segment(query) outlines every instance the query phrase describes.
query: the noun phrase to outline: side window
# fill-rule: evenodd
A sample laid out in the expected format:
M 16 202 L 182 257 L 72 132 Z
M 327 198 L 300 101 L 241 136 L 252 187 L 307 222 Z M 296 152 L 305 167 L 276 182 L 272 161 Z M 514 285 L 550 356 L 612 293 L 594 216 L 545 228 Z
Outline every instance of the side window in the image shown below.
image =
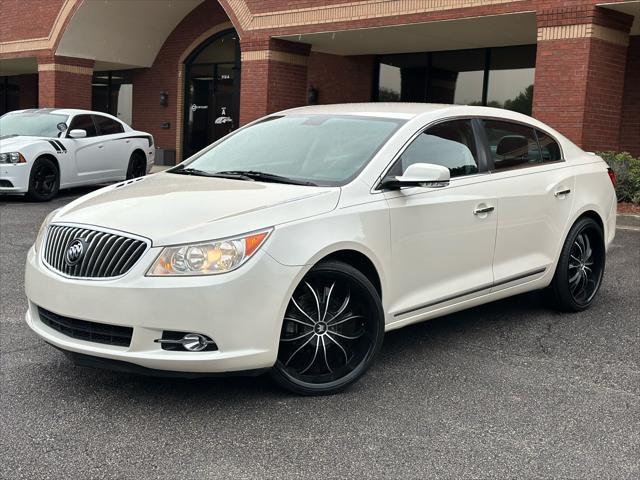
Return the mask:
M 110 118 L 98 115 L 93 115 L 94 119 L 98 129 L 100 135 L 107 135 L 121 133 L 124 131 L 122 125 L 118 122 Z
M 487 137 L 491 155 L 494 161 L 494 166 L 495 170 L 500 170 L 524 166 L 529 166 L 541 163 L 541 158 L 537 140 L 534 129 L 520 124 L 491 120 L 485 120 L 484 125 Z
M 96 128 L 92 119 L 91 115 L 76 115 L 71 122 L 68 131 L 76 129 L 80 129 L 85 130 L 87 134 L 86 137 L 93 137 L 97 135 Z
M 414 163 L 429 163 L 448 167 L 451 177 L 473 174 L 478 172 L 477 151 L 472 126 L 470 120 L 456 120 L 438 124 L 426 130 L 421 134 L 408 146 L 390 172 L 391 175 L 402 175 L 408 166 Z
M 542 162 L 549 162 L 558 161 L 562 160 L 561 150 L 557 142 L 548 135 L 540 130 L 536 130 L 536 132 L 542 156 Z

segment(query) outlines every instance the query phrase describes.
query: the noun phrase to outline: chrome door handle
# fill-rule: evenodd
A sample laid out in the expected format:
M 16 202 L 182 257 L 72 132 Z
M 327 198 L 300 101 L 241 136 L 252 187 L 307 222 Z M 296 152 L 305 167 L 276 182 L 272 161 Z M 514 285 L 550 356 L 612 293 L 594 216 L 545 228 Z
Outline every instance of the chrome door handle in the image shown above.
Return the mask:
M 494 211 L 495 207 L 493 206 L 486 206 L 484 207 L 478 207 L 473 211 L 474 215 L 478 215 L 486 213 L 490 213 L 490 212 Z
M 554 196 L 558 197 L 570 194 L 571 193 L 571 189 L 561 189 L 563 190 L 559 190 L 554 193 Z

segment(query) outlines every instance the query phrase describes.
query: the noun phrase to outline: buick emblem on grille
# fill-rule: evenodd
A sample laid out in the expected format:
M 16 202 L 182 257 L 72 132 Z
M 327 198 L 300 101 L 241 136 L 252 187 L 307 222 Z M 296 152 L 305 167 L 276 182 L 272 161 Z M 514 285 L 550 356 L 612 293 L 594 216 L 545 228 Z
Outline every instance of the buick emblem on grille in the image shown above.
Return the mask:
M 74 239 L 68 244 L 67 249 L 65 255 L 65 260 L 68 265 L 71 266 L 78 264 L 82 259 L 84 255 L 85 251 L 86 243 L 84 239 Z

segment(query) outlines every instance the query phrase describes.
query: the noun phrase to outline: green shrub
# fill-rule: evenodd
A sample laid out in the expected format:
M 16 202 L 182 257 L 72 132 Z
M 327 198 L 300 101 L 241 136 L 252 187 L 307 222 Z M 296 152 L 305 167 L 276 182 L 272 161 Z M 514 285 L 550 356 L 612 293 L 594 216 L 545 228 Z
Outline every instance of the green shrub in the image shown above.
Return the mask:
M 600 152 L 599 154 L 613 170 L 616 176 L 616 193 L 619 202 L 632 202 L 640 205 L 640 158 L 635 158 L 627 152 Z

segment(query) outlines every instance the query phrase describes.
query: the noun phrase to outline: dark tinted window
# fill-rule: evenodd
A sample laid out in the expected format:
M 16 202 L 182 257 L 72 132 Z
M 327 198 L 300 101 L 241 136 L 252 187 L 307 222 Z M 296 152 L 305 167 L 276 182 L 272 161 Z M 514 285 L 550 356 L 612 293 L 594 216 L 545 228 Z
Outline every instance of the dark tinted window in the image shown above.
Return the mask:
M 539 145 L 541 150 L 543 162 L 549 162 L 562 160 L 561 150 L 557 142 L 550 137 L 550 136 L 539 130 L 536 131 L 538 138 Z
M 391 175 L 401 175 L 410 164 L 417 163 L 430 163 L 445 166 L 450 170 L 451 177 L 473 174 L 478 172 L 476 148 L 471 122 L 466 119 L 442 123 L 430 128 L 417 137 L 402 154 L 398 162 L 392 169 Z
M 111 134 L 122 133 L 124 130 L 120 123 L 110 118 L 98 115 L 94 115 L 94 119 L 98 129 L 100 135 L 107 135 Z
M 523 125 L 514 123 L 490 120 L 486 120 L 484 123 L 491 155 L 494 161 L 494 169 L 498 170 L 537 164 L 541 162 L 540 154 L 534 129 Z
M 86 131 L 87 137 L 92 137 L 97 135 L 96 129 L 93 121 L 91 115 L 76 115 L 71 122 L 68 131 L 76 129 L 81 129 Z

